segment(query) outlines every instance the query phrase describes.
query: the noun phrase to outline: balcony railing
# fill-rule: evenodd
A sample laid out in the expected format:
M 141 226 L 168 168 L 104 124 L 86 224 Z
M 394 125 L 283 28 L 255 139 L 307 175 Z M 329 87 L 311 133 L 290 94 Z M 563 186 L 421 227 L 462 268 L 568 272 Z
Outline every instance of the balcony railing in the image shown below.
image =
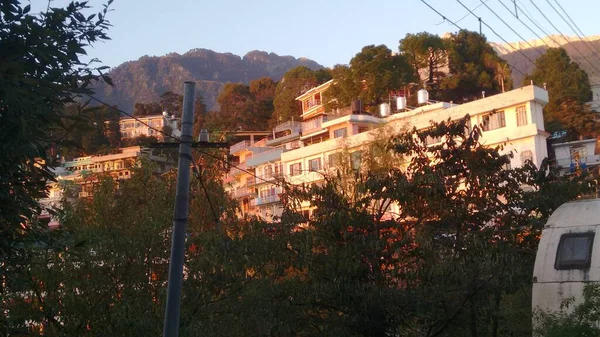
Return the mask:
M 302 122 L 302 134 L 304 135 L 318 131 L 322 130 L 322 123 L 328 121 L 327 116 L 320 116 L 318 117 L 313 119 L 305 122 Z
M 280 200 L 280 196 L 276 194 L 277 195 L 273 195 L 265 197 L 258 197 L 251 200 L 250 201 L 250 205 L 254 207 L 268 204 L 281 201 Z
M 314 100 L 309 100 L 304 102 L 304 111 L 306 111 L 314 107 L 322 105 L 321 104 L 321 99 L 312 99 Z
M 251 196 L 255 194 L 254 189 L 244 186 L 236 189 L 232 191 L 232 196 L 237 199 L 242 198 L 247 196 Z
M 285 122 L 274 127 L 273 131 L 276 133 L 283 131 L 290 130 L 294 131 L 295 130 L 299 130 L 301 127 L 301 123 L 296 121 L 287 121 L 289 122 Z
M 243 163 L 239 164 L 235 164 L 236 167 L 232 167 L 229 172 L 228 174 L 233 177 L 246 173 L 247 168 L 246 163 Z
M 600 156 L 598 155 L 587 155 L 589 156 L 582 157 L 579 161 L 579 166 L 582 167 L 588 167 L 592 165 L 600 164 Z M 561 167 L 564 168 L 568 169 L 576 167 L 576 160 L 569 158 L 557 158 L 556 160 L 556 164 Z
M 244 140 L 231 146 L 230 149 L 230 154 L 233 154 L 241 151 L 252 145 L 252 142 L 248 140 Z

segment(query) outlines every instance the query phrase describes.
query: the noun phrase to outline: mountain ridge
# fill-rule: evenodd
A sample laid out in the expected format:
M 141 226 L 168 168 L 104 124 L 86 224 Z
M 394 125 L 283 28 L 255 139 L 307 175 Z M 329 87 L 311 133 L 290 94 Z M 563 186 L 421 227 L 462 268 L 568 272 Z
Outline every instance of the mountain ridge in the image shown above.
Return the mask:
M 96 97 L 112 105 L 116 105 L 120 108 L 131 111 L 136 102 L 145 103 L 157 101 L 162 93 L 169 91 L 182 95 L 183 82 L 190 80 L 196 81 L 198 94 L 202 95 L 208 110 L 219 110 L 216 101 L 219 91 L 226 82 L 235 82 L 248 83 L 252 80 L 263 77 L 270 77 L 277 82 L 290 69 L 302 65 L 314 70 L 324 67 L 313 60 L 304 57 L 298 58 L 288 55 L 281 55 L 258 50 L 252 50 L 242 56 L 227 52 L 223 53 L 203 48 L 194 48 L 182 54 L 176 53 L 169 53 L 162 56 L 151 56 L 145 55 L 135 60 L 127 61 L 113 68 L 108 72 L 108 76 L 112 79 L 113 87 L 103 83 L 95 87 Z

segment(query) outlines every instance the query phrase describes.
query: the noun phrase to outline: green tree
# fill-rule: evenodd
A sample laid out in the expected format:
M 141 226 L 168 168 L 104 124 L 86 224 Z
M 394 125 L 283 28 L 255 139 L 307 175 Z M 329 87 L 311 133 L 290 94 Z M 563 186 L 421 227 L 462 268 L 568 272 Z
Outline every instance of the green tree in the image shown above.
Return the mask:
M 498 78 L 505 78 L 504 89 L 509 90 L 512 86 L 512 82 L 501 75 L 506 74 L 506 61 L 502 60 L 488 43 L 485 37 L 477 33 L 466 30 L 462 30 L 444 39 L 448 56 L 449 75 L 442 79 L 440 87 L 444 101 L 465 102 L 480 98 L 483 90 L 488 95 L 502 93 L 502 82 Z
M 303 66 L 299 66 L 290 70 L 284 74 L 283 78 L 278 82 L 275 93 L 274 104 L 274 111 L 269 123 L 270 126 L 274 126 L 280 123 L 288 121 L 293 118 L 299 120 L 302 113 L 301 104 L 295 98 L 311 88 L 323 83 L 330 79 L 328 75 L 327 71 L 313 71 Z
M 343 66 L 336 66 L 333 70 L 334 85 L 327 92 L 334 99 L 327 104 L 328 108 L 344 107 L 349 106 L 353 99 L 360 98 L 365 106 L 372 112 L 377 111 L 377 105 L 389 98 L 391 92 L 403 89 L 405 85 L 414 80 L 414 71 L 403 54 L 394 54 L 384 45 L 375 46 L 371 45 L 365 47 L 351 59 L 349 67 Z
M 170 115 L 174 115 L 180 118 L 182 113 L 183 100 L 183 96 L 172 92 L 171 91 L 167 91 L 160 96 L 159 104 L 164 112 L 165 111 Z
M 308 306 L 306 320 L 315 324 L 304 333 L 322 333 L 326 335 L 386 336 L 501 336 L 530 334 L 531 314 L 528 290 L 531 286 L 531 272 L 540 230 L 552 210 L 590 188 L 584 180 L 566 180 L 558 177 L 545 166 L 538 169 L 530 165 L 512 170 L 503 170 L 511 155 L 499 155 L 500 148 L 484 147 L 478 140 L 482 131 L 477 127 L 468 133 L 466 118 L 460 121 L 435 124 L 427 131 L 409 130 L 394 137 L 390 146 L 404 161 L 404 165 L 377 173 L 363 172 L 351 194 L 340 188 L 336 180 L 291 191 L 289 197 L 310 202 L 315 209 L 306 231 L 308 246 L 297 245 L 298 255 L 308 256 L 303 266 L 310 284 L 309 289 L 300 286 L 292 296 L 296 305 Z M 399 212 L 390 217 L 374 216 L 373 203 L 384 205 L 398 204 Z M 441 137 L 440 145 L 427 146 L 427 137 Z M 284 213 L 283 222 L 294 221 L 294 211 Z M 522 190 L 523 185 L 533 186 L 530 191 Z
M 590 110 L 586 103 L 591 100 L 592 94 L 588 75 L 577 63 L 572 61 L 565 50 L 561 48 L 551 48 L 536 60 L 536 65 L 532 73 L 525 78 L 524 83 L 528 83 L 533 80 L 536 85 L 545 85 L 549 93 L 549 103 L 544 109 L 544 117 L 546 128 L 549 132 L 566 131 L 569 139 L 574 140 L 581 136 L 591 137 L 597 134 L 597 113 Z
M 134 104 L 133 116 L 138 117 L 155 115 L 159 115 L 162 114 L 163 110 L 161 106 L 158 102 L 142 103 L 138 102 Z
M 89 8 L 86 2 L 74 2 L 63 8 L 48 7 L 47 11 L 37 14 L 30 14 L 30 5 L 23 6 L 20 0 L 8 0 L 0 4 L 0 106 L 0 142 L 3 148 L 0 160 L 0 247 L 2 264 L 10 254 L 8 250 L 18 244 L 15 234 L 22 229 L 21 225 L 34 217 L 40 210 L 36 201 L 46 195 L 46 181 L 53 179 L 51 172 L 52 161 L 47 151 L 53 143 L 58 144 L 62 140 L 55 137 L 52 131 L 62 127 L 63 105 L 74 102 L 77 96 L 91 93 L 90 84 L 102 77 L 101 71 L 108 67 L 94 68 L 81 61 L 80 57 L 86 54 L 85 48 L 107 39 L 107 30 L 110 25 L 106 20 L 107 6 L 97 15 L 83 15 Z
M 419 79 L 422 84 L 424 82 L 433 89 L 431 93 L 432 97 L 436 97 L 439 89 L 438 86 L 441 78 L 447 75 L 443 72 L 443 68 L 447 66 L 448 60 L 446 46 L 442 38 L 436 35 L 425 32 L 414 34 L 407 34 L 404 39 L 400 40 L 399 51 L 405 55 L 408 61 L 412 66 L 415 72 L 414 78 Z M 420 71 L 426 71 L 422 77 Z
M 545 312 L 537 309 L 535 313 L 535 332 L 537 336 L 544 337 L 582 336 L 596 336 L 600 335 L 600 329 L 598 325 L 600 310 L 600 285 L 597 283 L 589 283 L 584 287 L 583 294 L 583 303 L 574 305 L 574 298 L 568 299 L 561 305 L 561 309 L 557 312 Z

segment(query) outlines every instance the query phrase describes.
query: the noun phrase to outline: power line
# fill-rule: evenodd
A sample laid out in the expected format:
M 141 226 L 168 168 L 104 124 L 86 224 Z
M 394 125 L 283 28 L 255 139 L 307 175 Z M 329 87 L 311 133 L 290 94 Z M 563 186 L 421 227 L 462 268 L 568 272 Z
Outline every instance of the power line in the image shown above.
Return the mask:
M 508 24 L 490 7 L 484 2 L 480 0 L 482 5 L 486 5 L 484 6 L 490 11 L 506 26 L 522 40 L 526 42 L 530 47 L 536 51 L 541 55 L 543 55 L 543 53 L 541 52 L 523 37 L 514 29 Z
M 558 1 L 556 0 L 555 1 L 556 3 L 563 12 L 571 22 L 574 26 L 579 31 L 585 40 L 587 40 L 594 48 L 595 49 L 600 53 L 600 49 L 599 49 L 593 44 L 591 40 L 588 39 L 588 38 L 578 26 Z
M 517 14 L 513 13 L 513 11 L 509 8 L 504 3 L 502 0 L 498 0 L 499 3 L 509 12 L 514 16 L 531 32 L 539 39 L 550 48 L 550 47 L 544 39 L 543 37 L 542 37 L 538 34 L 523 21 L 519 18 Z
M 450 20 L 433 7 L 426 2 L 425 0 L 421 0 L 421 2 L 422 2 L 432 10 L 442 17 L 442 18 L 450 23 L 456 27 L 460 30 L 465 30 L 459 26 L 454 22 Z M 521 71 L 517 68 L 506 62 L 507 65 L 518 72 L 524 76 L 526 76 L 526 74 Z
M 524 53 L 519 49 L 515 47 L 500 35 L 490 26 L 479 17 L 478 17 L 466 6 L 459 0 L 456 0 L 459 4 L 469 11 L 473 16 L 479 19 L 481 23 L 482 23 L 499 38 L 507 44 L 511 46 L 514 50 L 518 52 L 522 55 L 530 62 L 535 66 L 535 62 L 532 60 Z M 520 73 L 524 76 L 526 76 L 526 74 L 519 70 Z
M 179 143 L 183 142 L 179 138 L 166 133 L 163 131 L 153 127 L 138 118 L 127 112 L 120 109 L 116 108 L 101 100 L 93 96 L 88 94 L 91 99 L 103 105 L 120 112 L 129 117 L 139 122 L 153 130 L 169 138 L 174 140 Z M 228 161 L 224 159 L 214 155 L 208 152 L 203 151 L 196 147 L 192 147 L 192 149 L 199 153 L 207 156 L 222 162 L 229 166 L 230 166 L 250 175 L 264 182 L 269 182 L 280 187 L 285 187 L 284 185 L 273 181 L 267 180 L 263 178 L 258 176 L 250 171 L 241 168 L 228 162 Z
M 464 19 L 471 14 L 468 13 L 466 14 L 458 20 L 454 22 L 458 23 Z M 475 11 L 476 10 L 483 5 L 483 3 L 478 5 L 471 10 Z M 485 2 L 490 0 L 484 0 L 481 2 Z
M 567 24 L 580 39 L 584 44 L 592 53 L 594 56 L 598 57 L 598 56 L 595 50 L 593 50 L 590 46 L 573 26 L 569 21 L 565 19 L 565 18 L 552 4 L 549 0 L 545 0 L 552 8 Z M 564 10 L 561 5 L 561 8 L 564 13 Z M 560 6 L 560 5 L 557 1 L 556 3 Z
M 570 43 L 569 39 L 563 34 L 541 10 L 534 2 L 533 0 L 529 0 L 538 11 L 550 24 L 565 40 L 566 41 Z M 598 75 L 600 76 L 600 70 L 597 69 L 594 64 L 590 62 L 580 50 L 574 45 L 573 44 L 573 48 L 591 65 L 593 69 L 595 69 Z

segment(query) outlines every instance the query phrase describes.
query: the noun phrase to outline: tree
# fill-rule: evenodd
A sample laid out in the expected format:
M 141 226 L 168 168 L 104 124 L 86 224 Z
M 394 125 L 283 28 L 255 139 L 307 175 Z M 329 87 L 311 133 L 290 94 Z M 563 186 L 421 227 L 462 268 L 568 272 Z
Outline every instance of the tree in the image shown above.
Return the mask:
M 240 83 L 226 83 L 217 99 L 221 110 L 214 116 L 209 116 L 209 120 L 216 124 L 216 128 L 223 130 L 263 130 L 267 128 L 267 123 L 273 112 L 273 97 L 275 89 L 275 84 L 270 78 L 263 78 L 250 82 L 250 86 Z
M 446 45 L 448 60 L 449 75 L 442 80 L 440 87 L 444 101 L 465 102 L 480 98 L 484 90 L 488 96 L 502 92 L 502 81 L 498 81 L 499 77 L 505 78 L 504 89 L 509 90 L 512 86 L 512 82 L 506 78 L 506 61 L 502 60 L 488 43 L 485 37 L 477 33 L 466 30 L 462 30 L 444 39 Z
M 589 283 L 585 285 L 583 292 L 583 303 L 573 305 L 574 299 L 568 299 L 562 303 L 560 312 L 545 312 L 537 309 L 535 313 L 535 332 L 537 336 L 546 337 L 577 336 L 595 336 L 600 335 L 600 329 L 597 324 L 600 319 L 599 315 L 600 311 L 600 286 L 596 283 Z
M 64 107 L 62 122 L 63 127 L 60 129 L 53 130 L 55 137 L 62 139 L 60 146 L 56 145 L 51 150 L 61 155 L 70 160 L 75 157 L 103 154 L 109 153 L 111 148 L 116 148 L 121 144 L 119 120 L 120 114 L 117 109 L 105 106 L 90 106 L 86 104 L 71 104 Z
M 274 108 L 274 101 L 276 88 L 276 84 L 270 77 L 264 77 L 250 82 L 249 86 L 251 95 L 253 96 L 254 104 L 251 121 L 248 124 L 254 124 L 258 130 L 266 130 L 268 126 L 268 122 L 273 114 Z
M 323 83 L 330 79 L 326 71 L 313 71 L 303 66 L 299 66 L 286 72 L 283 77 L 278 83 L 276 88 L 274 102 L 274 111 L 269 123 L 270 126 L 274 126 L 280 123 L 288 121 L 294 118 L 298 121 L 302 113 L 302 109 L 300 104 L 296 98 L 311 88 Z
M 303 265 L 304 276 L 310 283 L 309 289 L 300 288 L 291 296 L 295 305 L 307 307 L 305 320 L 315 324 L 304 333 L 316 332 L 328 335 L 387 336 L 490 336 L 523 335 L 530 333 L 531 312 L 528 292 L 531 286 L 531 271 L 540 231 L 552 210 L 590 188 L 585 180 L 566 180 L 547 170 L 547 166 L 536 168 L 530 164 L 518 169 L 504 170 L 503 166 L 509 161 L 510 155 L 499 155 L 500 148 L 488 148 L 478 142 L 481 131 L 478 126 L 469 131 L 466 117 L 460 121 L 435 124 L 427 131 L 409 130 L 393 137 L 390 147 L 404 160 L 404 165 L 377 173 L 363 172 L 351 194 L 340 188 L 337 181 L 328 181 L 322 186 L 315 185 L 291 189 L 288 196 L 310 202 L 315 208 L 306 230 L 308 246 L 291 244 L 301 256 L 309 256 Z M 399 212 L 390 217 L 382 217 L 372 211 L 374 204 L 385 205 L 398 204 Z M 429 136 L 443 140 L 439 145 L 428 146 L 426 140 Z M 285 211 L 281 222 L 293 221 L 294 211 Z M 532 186 L 530 191 L 522 190 L 523 185 Z
M 17 233 L 22 230 L 22 225 L 40 213 L 37 200 L 46 195 L 46 182 L 53 179 L 51 171 L 53 161 L 47 152 L 52 143 L 58 144 L 62 140 L 56 138 L 54 132 L 62 127 L 63 105 L 73 103 L 77 96 L 91 94 L 90 84 L 101 78 L 110 83 L 110 79 L 100 72 L 108 67 L 93 68 L 80 60 L 87 47 L 107 39 L 107 30 L 110 25 L 106 18 L 108 5 L 97 15 L 84 15 L 88 8 L 87 2 L 74 2 L 63 8 L 50 7 L 43 13 L 31 14 L 29 5 L 23 7 L 20 0 L 11 0 L 0 3 L 0 100 L 0 141 L 3 149 L 0 161 L 0 250 L 3 257 L 10 256 L 9 247 L 18 245 Z
M 171 91 L 167 91 L 160 96 L 159 104 L 164 112 L 165 111 L 170 115 L 174 115 L 177 117 L 181 118 L 182 113 L 183 101 L 183 96 L 172 92 Z
M 134 106 L 133 116 L 138 117 L 157 115 L 158 115 L 162 114 L 163 110 L 160 104 L 156 102 L 144 103 L 136 102 Z
M 549 103 L 544 109 L 544 118 L 547 130 L 551 132 L 566 131 L 569 139 L 574 140 L 581 136 L 591 137 L 596 135 L 598 113 L 589 110 L 591 109 L 585 104 L 591 100 L 592 94 L 588 74 L 580 68 L 578 64 L 572 61 L 565 50 L 561 48 L 551 48 L 536 60 L 536 65 L 532 73 L 525 78 L 524 83 L 532 81 L 538 85 L 545 85 L 549 93 Z
M 377 105 L 389 98 L 392 91 L 399 91 L 407 84 L 414 80 L 414 71 L 403 54 L 394 54 L 384 45 L 377 46 L 371 45 L 363 48 L 360 53 L 356 54 L 350 62 L 350 66 L 336 66 L 333 70 L 334 83 L 328 91 L 333 100 L 326 105 L 330 108 L 343 107 L 349 106 L 353 99 L 360 98 L 365 106 L 372 112 L 377 111 Z
M 443 70 L 448 65 L 448 59 L 446 45 L 441 37 L 425 32 L 414 34 L 407 34 L 404 39 L 400 40 L 399 51 L 404 54 L 415 71 L 414 78 L 420 80 L 420 83 L 427 83 L 431 99 L 440 99 L 439 84 L 442 78 L 446 75 Z

